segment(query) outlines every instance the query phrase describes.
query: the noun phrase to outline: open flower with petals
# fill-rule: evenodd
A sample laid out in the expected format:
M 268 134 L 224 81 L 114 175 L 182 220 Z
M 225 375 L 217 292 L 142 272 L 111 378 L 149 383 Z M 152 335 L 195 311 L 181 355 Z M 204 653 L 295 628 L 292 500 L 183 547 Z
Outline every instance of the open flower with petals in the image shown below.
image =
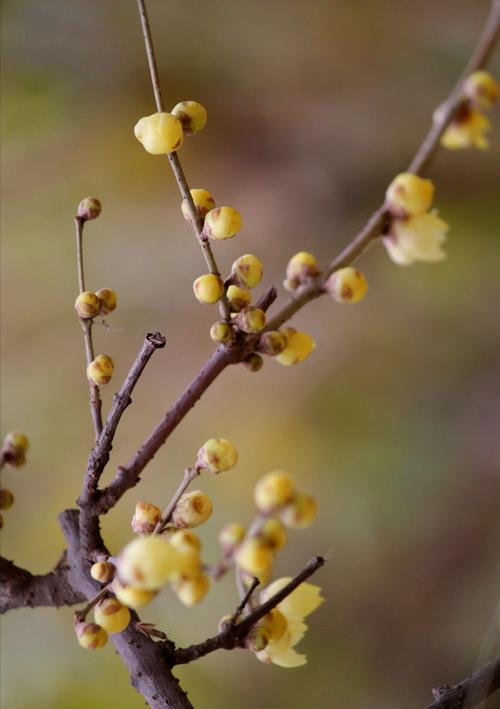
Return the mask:
M 267 646 L 261 651 L 256 653 L 258 659 L 265 663 L 271 663 L 286 667 L 296 667 L 307 663 L 307 656 L 297 653 L 294 647 L 303 637 L 307 629 L 304 619 L 322 604 L 321 587 L 307 583 L 301 583 L 293 592 L 277 605 L 275 609 L 263 619 L 262 624 L 268 629 L 269 639 Z M 265 602 L 282 589 L 291 581 L 291 577 L 283 577 L 270 584 L 260 595 L 261 602 Z M 281 622 L 276 622 L 277 618 Z
M 392 222 L 390 233 L 383 238 L 383 242 L 392 260 L 399 265 L 410 265 L 417 261 L 430 262 L 437 262 L 443 260 L 446 256 L 443 247 L 449 225 L 434 212 L 428 212 L 423 214 L 413 215 L 405 219 L 396 219 Z
M 476 109 L 466 106 L 458 116 L 448 125 L 441 138 L 441 143 L 443 147 L 452 150 L 465 149 L 470 147 L 485 150 L 489 148 L 489 142 L 487 135 L 491 128 L 491 123 L 487 116 L 480 111 Z

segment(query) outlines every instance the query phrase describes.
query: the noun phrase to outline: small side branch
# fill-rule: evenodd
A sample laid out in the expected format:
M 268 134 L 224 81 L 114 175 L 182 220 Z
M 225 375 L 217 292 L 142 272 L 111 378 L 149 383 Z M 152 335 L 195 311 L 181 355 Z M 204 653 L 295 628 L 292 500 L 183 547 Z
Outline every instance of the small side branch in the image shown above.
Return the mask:
M 325 558 L 317 556 L 312 558 L 300 572 L 282 589 L 244 618 L 241 622 L 231 625 L 219 634 L 201 643 L 184 648 L 180 648 L 173 651 L 172 658 L 173 665 L 189 663 L 219 649 L 232 649 L 241 645 L 251 628 L 261 619 L 289 595 L 302 583 L 317 571 L 325 562 Z
M 33 608 L 40 607 L 52 607 L 71 606 L 86 599 L 80 591 L 75 591 L 69 580 L 65 552 L 53 570 L 43 575 L 35 575 L 28 571 L 15 565 L 12 561 L 0 557 L 0 614 L 13 609 L 25 607 Z
M 500 656 L 480 668 L 468 677 L 458 684 L 452 687 L 448 686 L 442 687 L 432 690 L 436 700 L 425 709 L 471 709 L 500 689 Z
M 154 533 L 157 534 L 163 530 L 170 520 L 176 506 L 182 496 L 194 479 L 199 476 L 200 472 L 199 468 L 194 467 L 190 468 L 186 468 L 183 478 L 176 491 L 162 515 L 156 526 Z

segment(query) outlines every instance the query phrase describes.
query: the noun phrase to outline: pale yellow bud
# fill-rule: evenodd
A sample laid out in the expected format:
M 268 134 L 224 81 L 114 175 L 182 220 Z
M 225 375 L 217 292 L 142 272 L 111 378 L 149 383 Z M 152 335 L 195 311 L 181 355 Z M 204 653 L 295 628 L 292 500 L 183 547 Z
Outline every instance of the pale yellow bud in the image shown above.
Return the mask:
M 491 129 L 491 122 L 481 111 L 471 108 L 466 105 L 448 126 L 441 137 L 441 145 L 447 149 L 454 150 L 465 149 L 471 147 L 485 150 L 489 148 L 489 143 L 488 134 Z
M 326 282 L 324 286 L 325 290 L 339 303 L 356 303 L 363 299 L 368 289 L 368 285 L 365 276 L 358 269 L 351 267 L 345 267 L 333 273 Z
M 275 356 L 283 352 L 287 345 L 287 338 L 281 331 L 269 331 L 262 334 L 260 339 L 257 348 L 260 353 L 270 356 Z
M 172 109 L 171 113 L 181 122 L 183 129 L 186 134 L 191 135 L 200 132 L 206 124 L 207 120 L 207 112 L 203 105 L 195 101 L 184 101 L 179 103 Z
M 209 497 L 203 492 L 199 490 L 195 490 L 183 494 L 177 504 L 172 515 L 172 522 L 176 527 L 185 528 L 194 528 L 206 522 L 211 516 L 213 509 L 212 503 Z
M 160 520 L 162 512 L 160 508 L 153 504 L 141 500 L 137 502 L 131 524 L 133 530 L 136 534 L 143 535 L 151 534 L 155 530 L 156 526 Z
M 222 528 L 219 533 L 219 542 L 225 555 L 231 554 L 234 550 L 243 540 L 246 534 L 246 530 L 244 526 L 238 523 L 229 523 Z
M 156 535 L 137 537 L 123 549 L 118 559 L 117 569 L 120 580 L 124 585 L 129 585 L 138 590 L 156 591 L 169 581 L 175 580 L 182 571 L 183 560 L 180 554 L 172 545 Z
M 95 622 L 101 626 L 108 633 L 112 634 L 121 632 L 129 625 L 131 618 L 130 612 L 128 608 L 115 598 L 104 598 L 98 602 L 94 608 L 94 616 Z
M 102 648 L 107 643 L 108 636 L 105 630 L 96 623 L 90 623 L 80 622 L 75 624 L 75 630 L 79 644 L 85 649 L 93 650 Z
M 101 561 L 93 564 L 90 571 L 91 577 L 101 583 L 105 584 L 112 580 L 114 576 L 115 572 L 115 567 L 112 563 L 105 561 Z
M 308 357 L 315 347 L 315 341 L 307 334 L 290 327 L 286 327 L 279 330 L 287 339 L 287 347 L 279 354 L 274 359 L 281 364 L 287 366 L 293 365 L 301 362 Z
M 106 315 L 115 310 L 117 306 L 117 294 L 112 289 L 106 288 L 98 290 L 95 294 L 100 302 L 99 314 Z
M 88 379 L 90 380 L 95 384 L 99 386 L 109 383 L 112 377 L 114 366 L 113 360 L 107 355 L 101 354 L 96 357 L 88 366 L 86 371 Z
M 301 251 L 294 255 L 290 260 L 286 269 L 286 275 L 285 288 L 291 291 L 295 290 L 298 286 L 306 282 L 321 273 L 315 256 L 309 252 Z
M 240 312 L 244 308 L 250 304 L 251 300 L 251 295 L 250 291 L 244 288 L 234 285 L 230 285 L 227 290 L 227 298 L 232 311 L 235 312 Z
M 241 230 L 242 224 L 242 218 L 238 211 L 230 207 L 224 206 L 212 210 L 206 215 L 204 227 L 204 232 L 211 238 L 217 240 L 224 240 L 235 236 Z
M 298 491 L 294 496 L 290 503 L 286 505 L 279 511 L 279 515 L 282 522 L 287 526 L 294 529 L 303 529 L 310 525 L 315 518 L 317 513 L 317 504 L 315 498 L 303 491 Z
M 251 575 L 259 578 L 261 574 L 266 573 L 272 565 L 273 559 L 273 551 L 261 538 L 253 537 L 245 540 L 237 550 L 235 554 L 235 560 L 238 567 Z
M 201 602 L 207 593 L 210 585 L 209 579 L 205 574 L 200 574 L 196 577 L 184 580 L 175 585 L 174 589 L 180 601 L 185 605 L 189 607 L 193 606 Z
M 238 326 L 243 332 L 250 333 L 262 331 L 266 324 L 266 314 L 262 309 L 252 306 L 246 306 L 234 319 L 234 320 Z
M 96 294 L 91 292 L 82 292 L 77 297 L 75 301 L 74 306 L 79 317 L 83 319 L 90 319 L 94 317 L 99 313 L 100 307 L 100 301 Z
M 464 93 L 478 108 L 487 110 L 492 108 L 499 98 L 500 93 L 500 89 L 499 85 L 494 78 L 489 72 L 482 70 L 472 72 L 464 82 L 463 89 Z
M 134 129 L 134 133 L 136 137 L 143 145 L 146 151 L 154 155 L 164 154 L 168 154 L 177 150 L 182 146 L 184 135 L 182 124 L 176 117 L 169 113 L 162 112 L 153 114 L 142 118 L 138 121 Z
M 22 433 L 13 431 L 6 434 L 3 445 L 7 448 L 14 450 L 18 450 L 26 453 L 29 448 L 29 441 L 26 435 Z
M 224 321 L 218 321 L 212 325 L 210 329 L 210 336 L 213 341 L 219 344 L 229 342 L 234 339 L 234 332 L 230 325 Z
M 258 353 L 254 352 L 247 356 L 242 362 L 242 363 L 248 370 L 252 372 L 256 372 L 263 368 L 264 362 L 262 357 Z
M 238 450 L 226 439 L 219 439 L 211 438 L 198 450 L 198 467 L 205 469 L 215 474 L 229 470 L 237 464 L 238 460 Z
M 180 529 L 174 531 L 170 536 L 170 542 L 174 547 L 180 551 L 194 550 L 198 553 L 201 549 L 201 542 L 197 534 L 188 529 Z
M 205 304 L 213 304 L 219 300 L 224 290 L 224 286 L 221 278 L 213 274 L 205 274 L 196 279 L 193 284 L 193 288 L 195 296 L 200 303 Z
M 102 209 L 101 202 L 97 198 L 93 197 L 87 197 L 81 201 L 77 209 L 77 217 L 80 221 L 84 222 L 98 218 L 100 216 Z
M 272 551 L 279 551 L 285 546 L 287 539 L 287 534 L 282 524 L 279 519 L 272 517 L 265 520 L 259 531 L 259 535 L 264 542 L 274 550 Z
M 288 473 L 281 471 L 274 471 L 267 474 L 260 479 L 257 484 L 254 491 L 254 497 L 255 503 L 260 512 L 267 514 L 271 513 L 285 504 L 291 501 L 295 492 L 295 488 L 292 480 Z
M 424 213 L 431 207 L 434 196 L 434 185 L 432 181 L 411 173 L 401 173 L 395 177 L 389 186 L 386 192 L 386 198 L 390 209 L 398 213 L 402 212 L 407 215 Z
M 245 254 L 237 259 L 233 264 L 231 272 L 232 278 L 237 285 L 248 288 L 254 288 L 261 280 L 263 273 L 263 265 L 259 259 L 253 254 Z
M 112 588 L 113 592 L 120 602 L 130 608 L 134 609 L 138 609 L 148 604 L 155 596 L 156 592 L 138 589 L 131 586 L 123 586 L 117 577 L 115 577 L 112 583 Z
M 190 191 L 197 214 L 203 220 L 208 212 L 215 208 L 215 201 L 210 192 L 201 188 L 196 188 L 190 190 Z M 190 214 L 188 206 L 184 199 L 181 204 L 181 208 L 183 215 L 186 220 L 190 220 Z
M 14 503 L 14 495 L 10 490 L 6 489 L 0 489 L 0 509 L 5 510 L 9 509 Z

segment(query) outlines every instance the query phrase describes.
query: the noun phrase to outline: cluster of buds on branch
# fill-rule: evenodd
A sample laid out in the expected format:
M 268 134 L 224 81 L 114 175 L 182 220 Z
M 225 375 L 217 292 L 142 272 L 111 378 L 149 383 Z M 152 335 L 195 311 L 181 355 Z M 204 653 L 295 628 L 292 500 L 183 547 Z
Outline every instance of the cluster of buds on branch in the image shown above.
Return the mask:
M 12 431 L 5 436 L 2 447 L 0 451 L 0 470 L 4 467 L 15 469 L 24 465 L 26 461 L 26 453 L 29 448 L 29 440 L 23 433 Z M 14 495 L 9 489 L 0 487 L 0 510 L 4 511 L 10 509 L 14 503 Z M 0 513 L 0 530 L 3 526 L 3 517 Z

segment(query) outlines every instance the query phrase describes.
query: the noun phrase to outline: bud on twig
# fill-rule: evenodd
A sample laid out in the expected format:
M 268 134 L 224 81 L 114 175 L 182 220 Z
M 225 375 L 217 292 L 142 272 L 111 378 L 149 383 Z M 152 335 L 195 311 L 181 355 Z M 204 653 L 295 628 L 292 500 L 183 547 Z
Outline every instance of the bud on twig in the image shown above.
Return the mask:
M 82 222 L 84 222 L 98 218 L 100 216 L 102 209 L 101 202 L 97 198 L 93 197 L 87 197 L 81 201 L 78 207 L 76 217 Z

